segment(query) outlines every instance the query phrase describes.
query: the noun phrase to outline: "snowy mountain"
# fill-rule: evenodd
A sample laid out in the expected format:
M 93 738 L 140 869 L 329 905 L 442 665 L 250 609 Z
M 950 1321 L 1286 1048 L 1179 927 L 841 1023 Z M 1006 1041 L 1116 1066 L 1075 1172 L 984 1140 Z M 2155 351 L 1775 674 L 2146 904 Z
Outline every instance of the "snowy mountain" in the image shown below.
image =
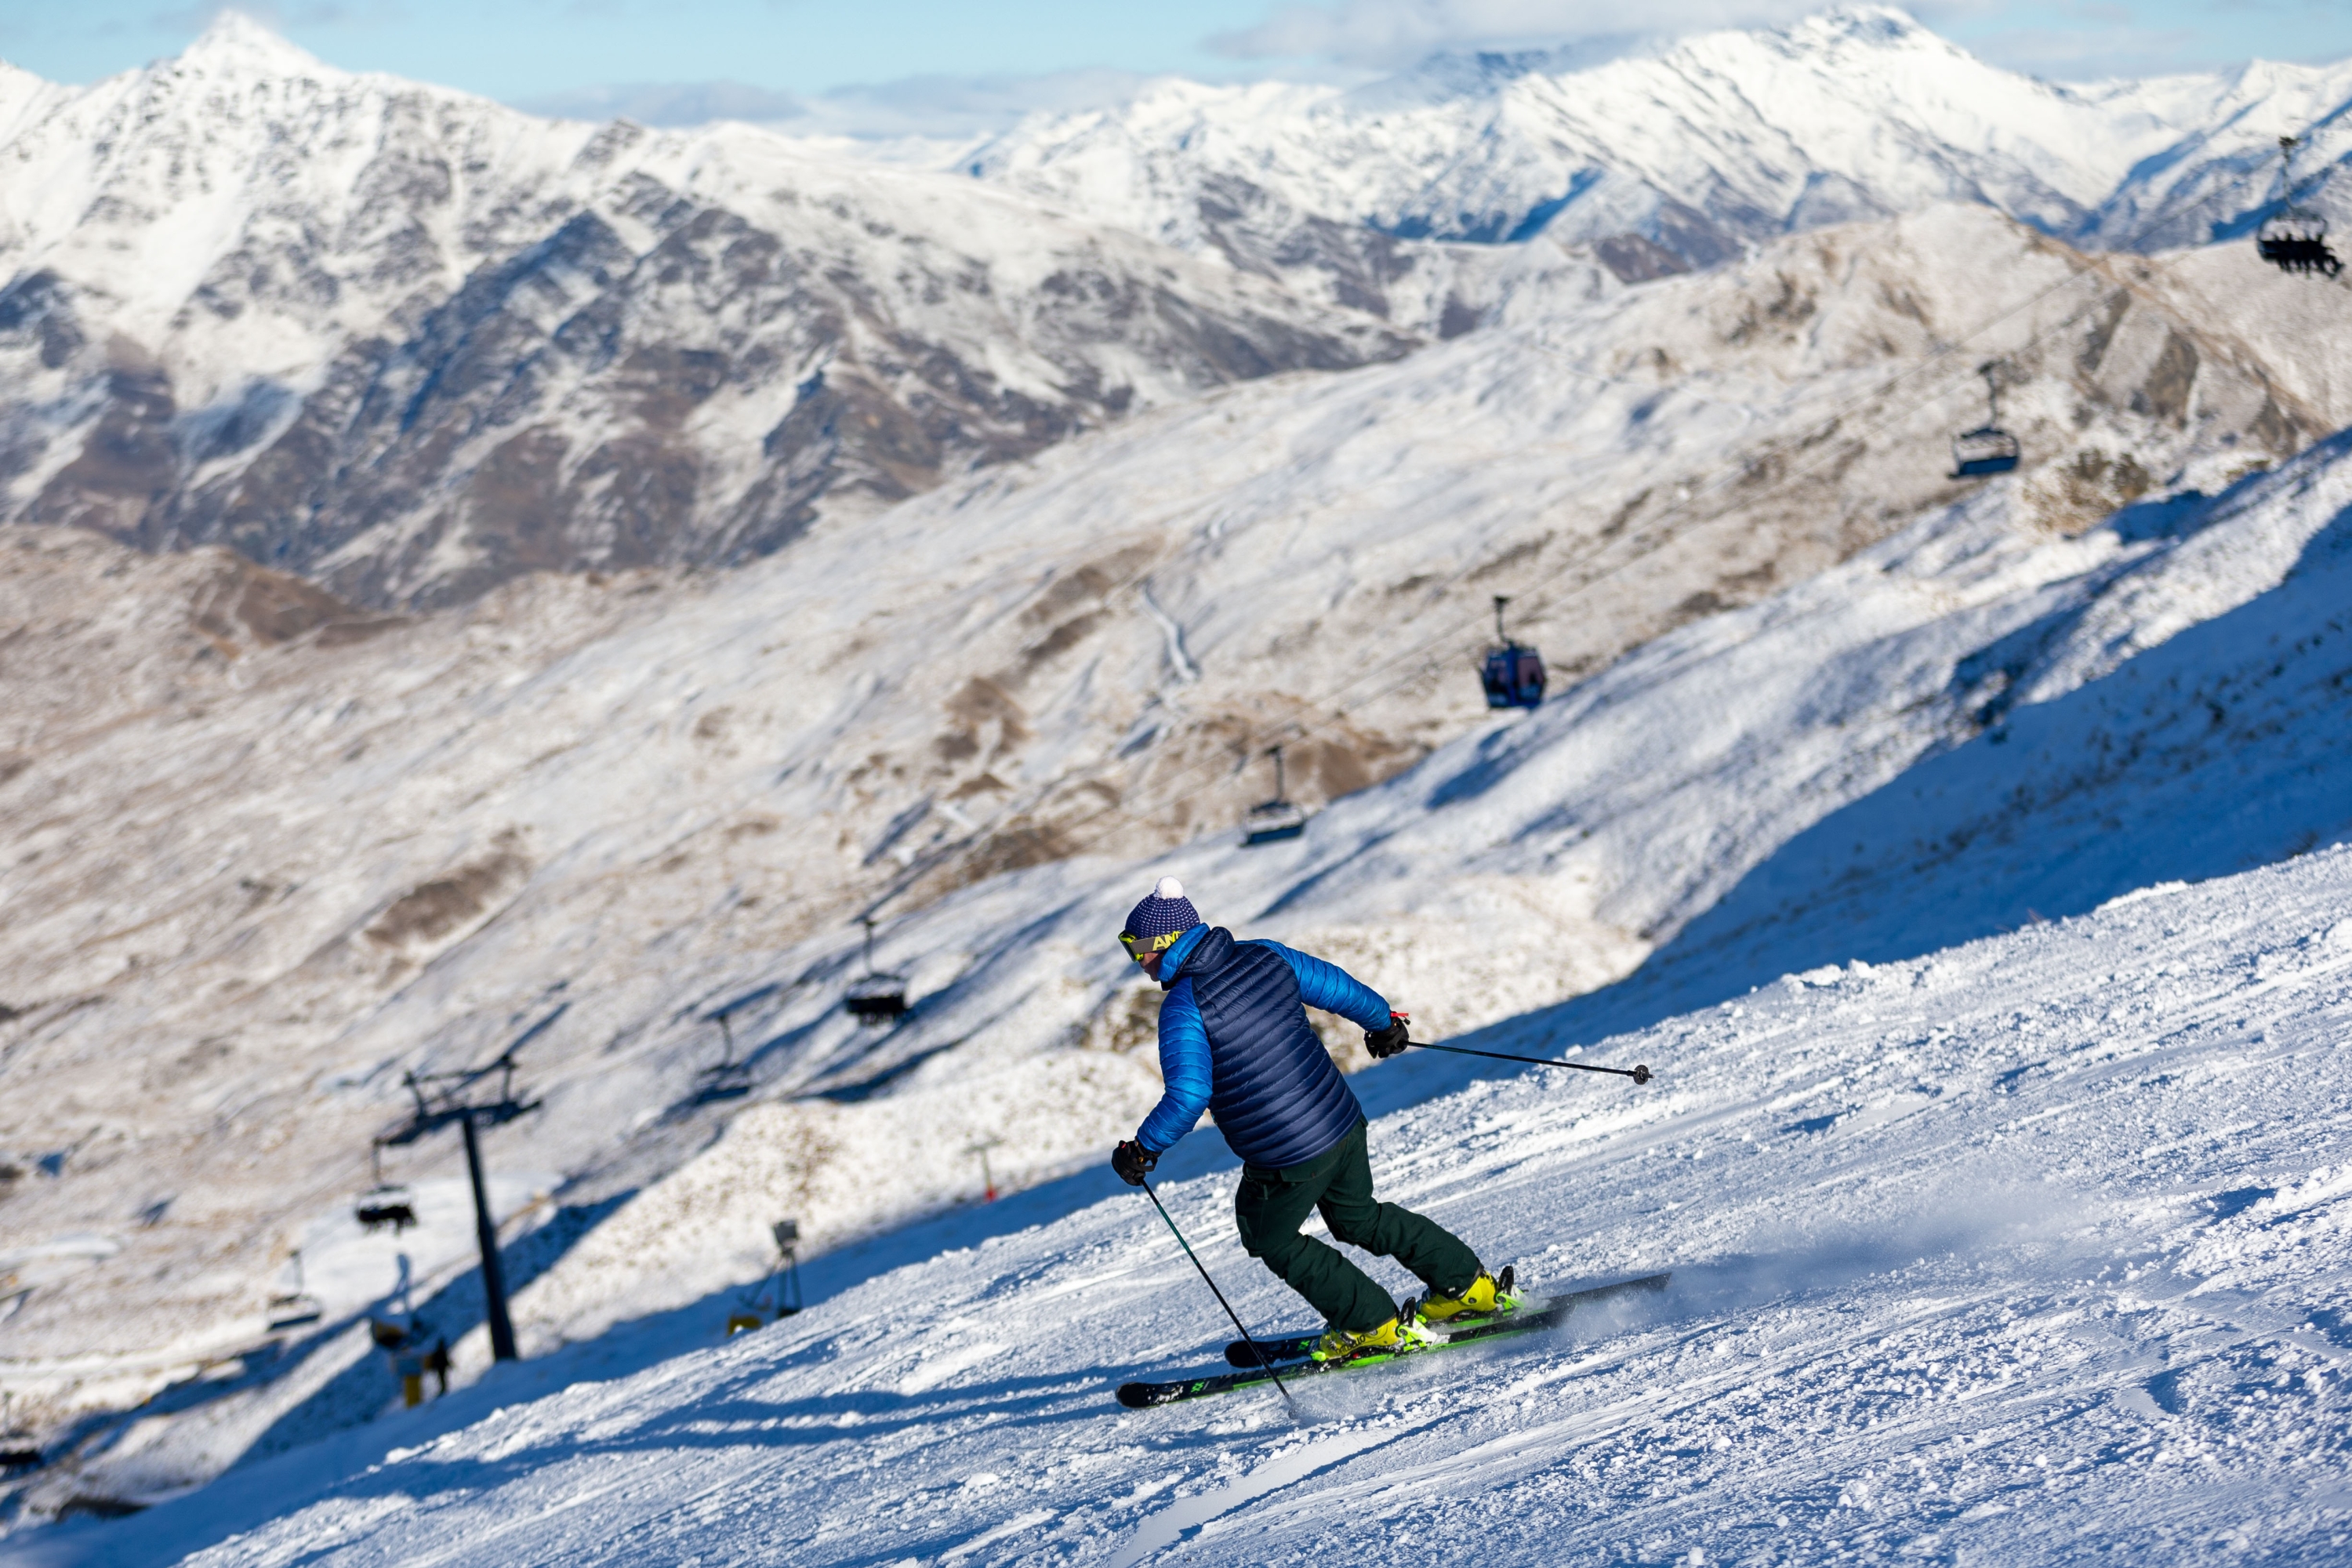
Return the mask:
M 704 1343 L 789 1215 L 840 1282 L 1095 1196 L 1101 1152 L 1157 1096 L 1150 1004 L 1109 938 L 1141 886 L 1174 869 L 1216 920 L 1339 958 L 1441 1035 L 1557 1050 L 1620 1029 L 1730 1071 L 1746 1038 L 1691 1009 L 1860 955 L 1874 964 L 2327 844 L 2339 832 L 2341 531 L 2352 498 L 2352 292 L 2259 267 L 2242 243 L 2153 257 L 2082 253 L 1981 198 L 1827 227 L 1789 207 L 1709 271 L 1629 268 L 1560 219 L 1519 244 L 1384 237 L 1355 214 L 1328 220 L 1396 262 L 1379 298 L 1317 301 L 1328 269 L 959 173 L 882 168 L 740 126 L 667 135 L 541 121 L 435 89 L 333 72 L 233 20 L 181 59 L 82 92 L 0 77 L 0 133 L 37 177 L 0 185 L 9 494 L 37 526 L 0 532 L 0 1384 L 60 1460 L 0 1486 L 0 1530 L 368 1448 L 389 1394 L 363 1319 L 404 1298 L 457 1338 L 458 1402 L 404 1431 Z M 370 1141 L 406 1114 L 403 1074 L 479 1064 L 516 1042 L 534 1113 L 486 1135 L 526 1368 L 490 1369 L 454 1138 L 387 1152 L 423 1222 L 402 1237 L 357 1230 Z M 1529 716 L 1487 715 L 1472 675 L 1498 593 L 1554 668 L 1553 700 Z M 1848 15 L 1694 49 L 1914 51 L 1914 84 L 1952 66 L 1906 23 Z M 1850 1065 L 1885 1043 L 1856 1021 L 1809 1139 L 1927 1094 Z M 1950 434 L 1980 421 L 1986 362 L 2026 461 L 1981 485 L 1948 479 Z M 843 1016 L 866 912 L 914 1010 L 883 1031 Z M 1422 127 L 1544 74 L 1525 63 L 1391 87 Z M 1309 831 L 1272 849 L 1234 843 L 1279 742 Z M 2162 964 L 2316 963 L 2331 950 L 2269 927 Z M 1454 1091 L 1464 1080 L 1410 1063 L 1360 1080 L 1389 1108 Z M 1477 1095 L 1430 1110 L 1429 1160 L 1476 1141 Z M 1722 1115 L 1760 1117 L 1796 1089 L 1769 1073 L 1734 1080 Z M 1037 1244 L 1128 1248 L 1130 1219 L 1094 1215 Z M 1597 1130 L 1530 1109 L 1528 1136 L 1564 1148 Z M 1027 1208 L 973 1209 L 989 1137 L 992 1175 Z M 272 1331 L 272 1300 L 315 1298 L 317 1324 Z M 1368 142 L 1350 178 L 1404 164 Z
M 1150 1206 L 1102 1173 L 842 1256 L 810 1272 L 811 1310 L 725 1345 L 659 1362 L 656 1332 L 525 1363 L 445 1402 L 234 1473 L 213 1488 L 116 1524 L 75 1523 L 0 1562 L 184 1562 L 208 1568 L 478 1563 L 1424 1563 L 1469 1542 L 1501 1562 L 1990 1561 L 2334 1561 L 2347 1506 L 2347 1138 L 2352 855 L 2340 848 L 2198 887 L 2138 893 L 2088 915 L 1898 963 L 1827 967 L 1605 1045 L 1662 1073 L 1645 1090 L 1556 1070 L 1482 1080 L 1416 1055 L 1364 1074 L 1380 1182 L 1548 1289 L 1672 1268 L 1664 1295 L 1573 1318 L 1558 1332 L 1301 1383 L 1294 1410 L 1268 1389 L 1139 1413 L 1113 1403 L 1118 1383 L 1215 1365 L 1231 1330 Z M 1231 1167 L 1205 1159 L 1160 1189 L 1239 1313 L 1265 1330 L 1301 1326 L 1297 1303 L 1231 1241 Z
M 789 1214 L 821 1251 L 974 1196 L 984 1136 L 999 1183 L 1026 1188 L 1094 1162 L 1155 1098 L 1148 1004 L 1108 937 L 1140 882 L 1175 868 L 1219 919 L 1330 952 L 1448 1035 L 1554 1005 L 1623 975 L 1810 828 L 1978 735 L 2020 637 L 2077 623 L 2109 654 L 2054 656 L 2031 694 L 2047 705 L 2285 579 L 2348 471 L 2332 447 L 2260 477 L 2319 432 L 2352 424 L 2338 291 L 2257 269 L 2236 246 L 2153 262 L 2081 258 L 1981 206 L 1788 237 L 1736 267 L 1637 289 L 1528 286 L 1497 328 L 1360 371 L 1238 384 L 945 486 L 872 518 L 821 520 L 789 552 L 717 579 L 536 576 L 436 616 L 370 617 L 221 552 L 148 558 L 76 530 L 17 530 L 5 554 L 7 716 L 1 803 L 18 847 L 0 879 L 7 1245 L 33 1288 L 9 1309 L 10 1381 L 46 1431 L 87 1433 L 87 1456 L 27 1482 L 35 1519 L 81 1495 L 155 1497 L 373 1415 L 385 1394 L 361 1320 L 405 1276 L 439 1322 L 478 1321 L 456 1152 L 443 1140 L 386 1157 L 429 1213 L 421 1234 L 362 1237 L 350 1221 L 372 1138 L 403 1115 L 402 1072 L 478 1063 L 517 1037 L 538 1113 L 488 1135 L 511 1231 L 518 1324 L 534 1358 L 612 1332 L 699 1337 L 711 1297 L 761 1268 L 768 1222 Z M 1526 720 L 1486 719 L 1469 673 L 1496 591 L 1563 672 L 1559 700 Z M 2018 474 L 1973 489 L 1945 480 L 1947 433 L 1976 416 L 1974 363 L 2008 358 L 2010 419 L 2032 455 Z M 1317 820 L 1295 845 L 1240 851 L 1230 826 L 1269 786 L 1259 750 L 1281 740 Z M 855 913 L 879 907 L 878 962 L 906 973 L 916 1010 L 893 1031 L 859 1031 L 838 1007 L 861 963 Z M 265 1331 L 297 1246 L 326 1316 L 315 1332 Z M 115 1412 L 192 1377 L 184 1414 L 130 1430 Z M 730 1004 L 744 1096 L 709 1095 Z M 461 1383 L 487 1361 L 478 1333 L 458 1342 Z M 2276 854 L 2326 822 L 2280 823 Z
M 441 89 L 330 68 L 233 13 L 176 58 L 79 90 L 0 67 L 0 518 L 85 525 L 149 550 L 215 542 L 376 609 L 457 604 L 527 571 L 733 564 L 785 547 L 828 509 L 862 516 L 954 476 L 1213 387 L 1292 370 L 1349 368 L 1509 316 L 1510 300 L 1717 265 L 1771 236 L 1953 200 L 1981 202 L 2077 244 L 2147 247 L 2242 233 L 2276 196 L 2267 163 L 2277 131 L 2321 127 L 2307 169 L 2324 187 L 2352 69 L 2257 66 L 2223 77 L 2066 89 L 1993 71 L 1893 11 L 1837 10 L 1780 32 L 1722 33 L 1591 70 L 1539 57 L 1451 60 L 1362 89 L 1165 82 L 1106 110 L 1042 116 L 943 171 L 733 123 L 675 132 L 537 119 Z
M 178 58 L 78 90 L 0 67 L 0 147 L 16 171 L 0 197 L 0 516 L 90 526 L 148 549 L 218 542 L 377 608 L 458 603 L 522 572 L 731 563 L 783 547 L 827 507 L 865 514 L 973 465 L 1004 461 L 1141 408 L 1281 370 L 1346 368 L 1502 317 L 1513 294 L 1714 265 L 1775 234 L 1956 199 L 1984 202 L 2076 243 L 2146 247 L 2243 232 L 2273 198 L 2271 137 L 2316 124 L 2315 177 L 2349 153 L 2327 128 L 2352 94 L 2352 68 L 2249 67 L 2228 77 L 2065 89 L 1994 71 L 1892 11 L 1838 10 L 1780 32 L 1717 34 L 1591 70 L 1536 57 L 1450 60 L 1361 89 L 1163 83 L 1108 110 L 1038 117 L 949 171 L 928 172 L 732 123 L 674 132 L 536 119 L 440 89 L 331 69 L 231 13 Z
M 1340 319 L 1258 280 L 963 179 L 823 155 L 743 125 L 671 133 L 536 119 L 440 89 L 329 68 L 232 12 L 176 58 L 76 91 L 0 72 L 0 516 L 89 527 L 150 550 L 216 542 L 377 607 L 459 602 L 526 571 L 736 563 L 782 548 L 829 505 L 869 511 L 970 467 L 1028 454 L 1078 429 L 1238 379 L 1393 357 L 1411 341 L 1368 321 Z
M 2352 61 L 2321 68 L 2258 62 L 2215 75 L 2067 87 L 1990 68 L 1895 9 L 1838 7 L 1781 30 L 1710 33 L 1595 68 L 1538 53 L 1438 58 L 1416 72 L 1353 89 L 1268 83 L 1221 88 L 1171 79 L 1114 109 L 1037 116 L 963 161 L 971 174 L 1367 309 L 1438 322 L 1444 310 L 1422 316 L 1432 266 L 1410 239 L 1583 243 L 1627 280 L 1721 263 L 1774 235 L 1955 201 L 1983 202 L 2077 246 L 2154 249 L 2244 234 L 2278 198 L 2275 137 L 2316 132 L 2300 172 L 2320 185 L 2352 153 L 2343 128 L 2352 100 Z M 1459 327 L 1478 318 L 1467 301 L 1447 318 Z

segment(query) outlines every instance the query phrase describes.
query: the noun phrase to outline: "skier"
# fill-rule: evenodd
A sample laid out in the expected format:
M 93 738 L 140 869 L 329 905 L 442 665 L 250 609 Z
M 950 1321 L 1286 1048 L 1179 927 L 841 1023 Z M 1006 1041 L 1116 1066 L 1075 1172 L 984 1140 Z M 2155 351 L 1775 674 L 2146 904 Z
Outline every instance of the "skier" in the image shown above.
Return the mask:
M 1364 1027 L 1367 1048 L 1376 1059 L 1402 1053 L 1409 1038 L 1407 1017 L 1337 966 L 1268 941 L 1238 942 L 1224 929 L 1206 926 L 1172 876 L 1134 907 L 1118 939 L 1133 959 L 1165 990 L 1158 1030 L 1165 1093 L 1132 1139 L 1116 1145 L 1112 1167 L 1130 1185 L 1141 1185 L 1159 1155 L 1192 1129 L 1205 1107 L 1244 1166 L 1234 1210 L 1243 1247 L 1307 1300 L 1328 1325 L 1312 1353 L 1325 1362 L 1395 1350 L 1426 1323 L 1487 1315 L 1512 1304 L 1465 1244 L 1428 1218 L 1373 1198 L 1365 1114 L 1304 1015 L 1303 1004 L 1338 1014 Z M 1402 1324 L 1397 1304 L 1344 1254 L 1297 1232 L 1309 1209 L 1319 1209 L 1334 1239 L 1396 1259 L 1429 1287 Z

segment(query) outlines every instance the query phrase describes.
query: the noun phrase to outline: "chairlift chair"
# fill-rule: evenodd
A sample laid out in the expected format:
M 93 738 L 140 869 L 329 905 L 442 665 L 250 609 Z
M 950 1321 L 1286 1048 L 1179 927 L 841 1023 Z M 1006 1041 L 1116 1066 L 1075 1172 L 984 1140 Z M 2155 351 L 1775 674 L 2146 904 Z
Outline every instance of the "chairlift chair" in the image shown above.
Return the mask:
M 294 1289 L 290 1292 L 272 1297 L 269 1303 L 268 1330 L 274 1331 L 302 1326 L 318 1321 L 323 1315 L 323 1306 L 320 1299 L 305 1290 L 300 1250 L 297 1247 L 291 1255 L 295 1276 Z
M 389 1226 L 397 1236 L 418 1222 L 410 1188 L 404 1184 L 384 1183 L 381 1171 L 381 1141 L 371 1144 L 372 1164 L 374 1184 L 358 1199 L 354 1212 L 355 1220 L 371 1234 Z
M 1253 806 L 1245 817 L 1243 847 L 1255 847 L 1301 837 L 1307 819 L 1306 811 L 1285 798 L 1285 781 L 1282 748 L 1278 745 L 1269 749 L 1276 772 L 1276 787 L 1274 798 Z
M 2333 279 L 2342 272 L 2342 264 L 2327 244 L 2328 225 L 2325 216 L 2315 209 L 2294 205 L 2292 158 L 2300 140 L 2292 136 L 2279 138 L 2282 153 L 2282 184 L 2284 205 L 2258 226 L 2256 237 L 2258 257 L 2287 272 L 2305 275 L 2318 274 Z
M 1956 436 L 1953 441 L 1954 470 L 1949 477 L 1956 479 L 1981 477 L 2011 471 L 2017 467 L 2022 451 L 2017 438 L 1998 426 L 1998 364 L 1990 361 L 1979 368 L 1988 385 L 1989 413 L 1986 425 Z
M 879 1027 L 892 1025 L 907 1013 L 906 984 L 902 975 L 875 971 L 872 950 L 874 921 L 871 916 L 864 917 L 866 973 L 848 986 L 845 995 L 845 1009 L 863 1026 Z
M 736 1061 L 729 1013 L 723 1011 L 710 1016 L 721 1026 L 725 1055 L 719 1064 L 701 1069 L 698 1075 L 704 1085 L 695 1096 L 695 1103 L 701 1104 L 741 1099 L 749 1095 L 753 1088 L 750 1076 L 750 1063 Z
M 1483 657 L 1482 680 L 1488 709 L 1536 709 L 1543 700 L 1547 678 L 1541 657 L 1535 648 L 1512 642 L 1505 633 L 1504 614 L 1508 596 L 1495 595 L 1495 603 L 1497 646 Z

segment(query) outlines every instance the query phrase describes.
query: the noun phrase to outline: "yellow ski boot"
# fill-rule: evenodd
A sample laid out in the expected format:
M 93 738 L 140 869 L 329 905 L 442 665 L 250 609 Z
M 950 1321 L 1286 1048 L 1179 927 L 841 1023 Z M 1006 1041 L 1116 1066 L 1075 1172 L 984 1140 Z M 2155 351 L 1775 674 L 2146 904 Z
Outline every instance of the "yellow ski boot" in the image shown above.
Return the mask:
M 1448 1296 L 1433 1291 L 1414 1305 L 1413 1313 L 1417 1324 L 1441 1325 L 1490 1318 L 1516 1308 L 1518 1300 L 1512 1292 L 1513 1270 L 1507 1268 L 1500 1280 L 1481 1269 L 1471 1283 L 1457 1295 Z
M 1364 1356 L 1394 1353 L 1405 1348 L 1405 1331 L 1401 1329 L 1399 1318 L 1393 1317 L 1371 1330 L 1356 1332 L 1332 1328 L 1318 1340 L 1309 1353 L 1318 1362 L 1344 1362 Z

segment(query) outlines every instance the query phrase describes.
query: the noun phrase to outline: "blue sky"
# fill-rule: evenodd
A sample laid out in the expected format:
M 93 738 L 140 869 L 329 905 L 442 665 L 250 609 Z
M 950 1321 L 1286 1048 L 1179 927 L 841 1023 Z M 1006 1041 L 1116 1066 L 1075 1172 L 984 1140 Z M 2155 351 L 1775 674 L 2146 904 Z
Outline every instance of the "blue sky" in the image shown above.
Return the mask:
M 1082 96 L 1117 73 L 1175 72 L 1218 79 L 1267 75 L 1349 77 L 1395 66 L 1435 48 L 1601 38 L 1621 27 L 1627 9 L 1614 0 L 1194 0 L 1181 5 L 1108 0 L 861 0 L 848 6 L 833 0 L 257 0 L 242 6 L 324 59 L 345 68 L 388 70 L 517 102 L 542 101 L 601 84 L 734 81 L 792 95 L 929 77 L 898 95 L 952 94 L 977 78 L 995 100 L 1019 99 L 1024 79 L 1043 78 L 1045 97 Z M 2221 66 L 2252 57 L 2314 60 L 2352 57 L 2352 0 L 1916 0 L 1913 11 L 1939 32 L 2002 64 L 2061 79 Z M 0 0 L 0 56 L 56 80 L 86 81 L 177 51 L 218 7 L 202 0 Z M 1647 25 L 1668 30 L 1781 21 L 1817 8 L 1822 0 L 1651 0 L 1638 10 Z

